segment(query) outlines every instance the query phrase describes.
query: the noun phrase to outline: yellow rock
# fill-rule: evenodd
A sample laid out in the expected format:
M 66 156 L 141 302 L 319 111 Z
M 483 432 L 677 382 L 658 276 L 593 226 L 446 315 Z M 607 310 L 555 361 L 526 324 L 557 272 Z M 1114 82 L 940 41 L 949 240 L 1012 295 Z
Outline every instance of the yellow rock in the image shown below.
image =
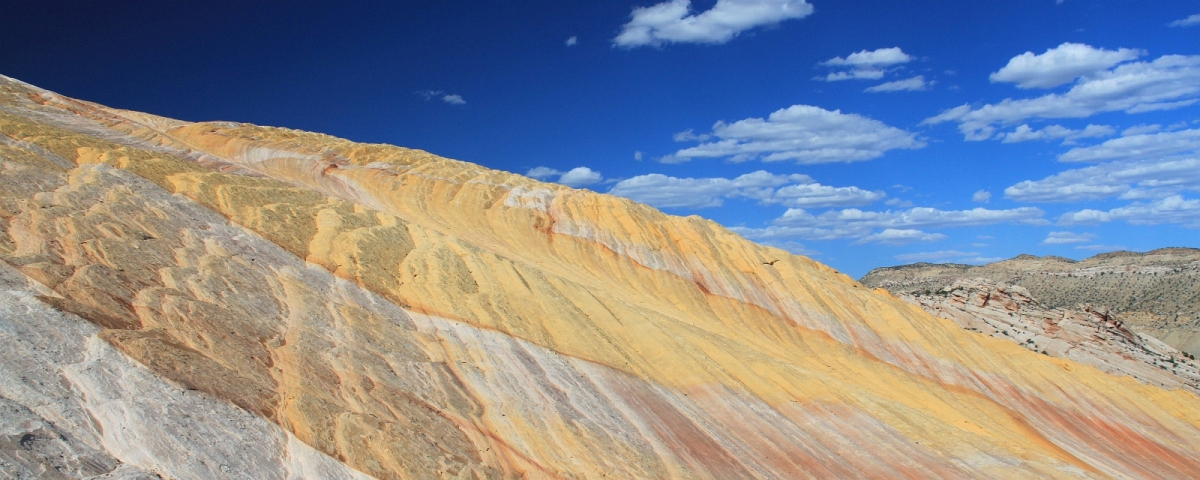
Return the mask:
M 1165 391 L 969 332 L 806 258 L 750 242 L 708 220 L 670 216 L 624 199 L 548 184 L 411 149 L 355 143 L 320 134 L 228 123 L 188 123 L 79 102 L 5 78 L 0 84 L 0 132 L 7 138 L 0 175 L 0 257 L 63 298 L 51 301 L 108 329 L 102 337 L 165 378 L 222 398 L 272 420 L 320 451 L 379 478 L 477 477 L 770 478 L 793 477 L 1188 477 L 1200 469 L 1200 398 L 1185 391 Z

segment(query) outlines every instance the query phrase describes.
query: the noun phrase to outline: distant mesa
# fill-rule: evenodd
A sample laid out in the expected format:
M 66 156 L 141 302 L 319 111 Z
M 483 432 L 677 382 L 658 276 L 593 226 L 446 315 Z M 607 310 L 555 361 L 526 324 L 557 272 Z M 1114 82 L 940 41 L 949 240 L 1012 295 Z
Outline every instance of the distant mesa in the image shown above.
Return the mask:
M 1200 355 L 1200 249 L 1176 247 L 1158 249 L 1143 253 L 1120 251 L 1099 254 L 1080 261 L 1054 256 L 1039 257 L 1025 254 L 1003 261 L 981 266 L 921 263 L 873 270 L 859 280 L 865 285 L 901 294 L 919 295 L 925 292 L 936 292 L 957 282 L 979 279 L 1001 286 L 1018 286 L 1027 290 L 1042 305 L 1051 309 L 1071 309 L 1084 305 L 1107 309 L 1132 331 L 1154 337 L 1172 347 L 1193 355 Z

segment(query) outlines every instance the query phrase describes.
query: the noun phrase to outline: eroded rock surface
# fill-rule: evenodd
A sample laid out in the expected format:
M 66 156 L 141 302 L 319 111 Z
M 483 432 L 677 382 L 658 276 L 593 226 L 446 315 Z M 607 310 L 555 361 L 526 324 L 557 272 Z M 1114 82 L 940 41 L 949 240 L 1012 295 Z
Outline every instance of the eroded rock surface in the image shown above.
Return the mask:
M 935 316 L 950 319 L 964 328 L 998 338 L 1007 338 L 1032 351 L 1076 361 L 1116 375 L 1126 375 L 1143 382 L 1171 389 L 1183 387 L 1200 394 L 1200 372 L 1196 361 L 1186 354 L 1148 335 L 1132 331 L 1106 308 L 1081 305 L 1074 309 L 1048 308 L 1039 304 L 1026 289 L 1018 286 L 999 286 L 981 279 L 958 281 L 942 289 L 914 294 L 899 294 L 900 298 L 918 305 Z
M 27 292 L 11 294 L 54 319 L 76 319 L 79 331 L 70 362 L 15 362 L 67 387 L 58 398 L 102 424 L 165 422 L 181 434 L 164 441 L 147 428 L 92 428 L 90 448 L 121 464 L 172 477 L 211 477 L 222 466 L 256 472 L 255 478 L 371 475 L 380 478 L 1062 478 L 1095 477 L 1187 478 L 1200 468 L 1200 398 L 1188 390 L 1165 390 L 969 331 L 809 260 L 751 243 L 708 220 L 673 217 L 623 199 L 548 184 L 400 147 L 358 144 L 318 134 L 224 122 L 189 123 L 93 105 L 0 77 L 0 224 L 0 258 Z M 47 321 L 15 313 L 2 317 L 25 338 L 52 338 L 62 332 Z M 32 403 L 0 391 L 65 432 L 90 431 L 39 413 Z M 4 371 L 0 384 L 22 385 L 24 373 Z M 169 408 L 174 397 L 211 403 Z M 141 389 L 168 392 L 139 403 Z
M 883 288 L 896 293 L 920 294 L 926 291 L 936 291 L 957 281 L 983 278 L 997 285 L 1015 285 L 1025 288 L 1045 307 L 1070 309 L 1082 304 L 1105 308 L 1131 330 L 1152 336 L 1175 348 L 1193 355 L 1200 355 L 1200 248 L 1164 248 L 1143 253 L 1121 251 L 1102 254 L 1079 261 L 1053 256 L 1040 257 L 1021 255 L 1012 259 L 981 266 L 924 263 L 875 269 L 860 280 L 870 288 Z
M 109 478 L 132 479 L 171 478 L 366 478 L 361 474 L 303 444 L 281 428 L 223 400 L 172 385 L 100 339 L 98 327 L 74 315 L 57 310 L 42 300 L 55 294 L 20 274 L 6 263 L 0 261 L 0 472 L 15 478 Z

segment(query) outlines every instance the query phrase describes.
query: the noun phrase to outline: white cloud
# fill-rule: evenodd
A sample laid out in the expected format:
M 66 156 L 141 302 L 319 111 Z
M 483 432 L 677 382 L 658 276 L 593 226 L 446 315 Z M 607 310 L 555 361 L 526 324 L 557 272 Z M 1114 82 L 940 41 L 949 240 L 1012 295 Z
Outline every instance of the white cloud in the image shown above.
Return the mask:
M 891 198 L 884 202 L 886 205 L 896 207 L 910 207 L 914 204 L 911 201 L 898 199 L 899 198 Z
M 644 153 L 641 151 L 635 151 L 634 154 L 634 159 L 637 161 L 642 161 L 644 157 Z
M 1125 137 L 1159 132 L 1162 128 L 1162 124 L 1142 124 L 1136 126 L 1127 128 L 1121 132 L 1121 136 Z
M 989 203 L 992 195 L 990 191 L 984 190 L 977 190 L 972 196 L 972 201 L 978 203 Z
M 1200 56 L 1165 55 L 1150 62 L 1132 62 L 1121 64 L 1110 70 L 1095 72 L 1084 77 L 1067 92 L 1062 94 L 1050 94 L 1035 98 L 1018 100 L 1006 99 L 999 103 L 975 107 L 964 105 L 950 109 L 923 121 L 923 125 L 955 121 L 967 140 L 985 140 L 993 137 L 997 126 L 1013 125 L 1031 118 L 1083 118 L 1099 113 L 1117 111 L 1136 113 L 1180 108 L 1200 102 Z
M 691 43 L 720 44 L 728 42 L 742 32 L 757 27 L 776 24 L 786 20 L 806 17 L 813 12 L 813 7 L 804 0 L 718 0 L 710 10 L 697 14 L 691 11 L 690 0 L 672 0 L 647 7 L 633 8 L 629 22 L 624 25 L 621 32 L 613 41 L 615 45 L 626 48 L 651 45 L 656 46 L 666 43 Z
M 1095 146 L 1075 148 L 1059 156 L 1059 161 L 1070 162 L 1089 162 L 1115 160 L 1159 158 L 1174 155 L 1200 151 L 1200 129 L 1131 135 L 1110 140 Z
M 883 78 L 885 74 L 884 70 L 874 69 L 856 69 L 847 71 L 832 72 L 824 77 L 816 77 L 815 80 L 823 80 L 829 82 L 856 79 L 865 79 L 874 80 Z
M 854 208 L 837 211 L 828 211 L 818 216 L 814 216 L 803 209 L 790 209 L 774 222 L 778 225 L 826 227 L 851 226 L 859 226 L 871 228 L 937 228 L 975 226 L 1040 219 L 1045 214 L 1040 209 L 1032 207 L 1024 207 L 1006 210 L 993 210 L 982 208 L 967 210 L 950 211 L 927 207 L 917 207 L 904 211 L 864 211 Z
M 907 91 L 920 91 L 927 90 L 929 86 L 934 82 L 926 82 L 923 75 L 907 79 L 889 82 L 867 88 L 865 92 L 873 93 L 884 92 Z
M 565 172 L 543 166 L 539 166 L 529 170 L 525 175 L 529 177 L 541 180 L 546 180 L 554 177 L 558 177 L 554 182 L 573 187 L 580 187 L 600 183 L 603 179 L 602 175 L 598 172 L 586 167 L 577 167 L 569 171 Z
M 1112 126 L 1088 124 L 1083 130 L 1074 130 L 1058 125 L 1051 125 L 1038 130 L 1034 130 L 1026 124 L 1022 124 L 1013 131 L 1003 135 L 1003 143 L 1014 143 L 1030 141 L 1045 141 L 1061 139 L 1067 144 L 1072 143 L 1076 140 L 1086 138 L 1096 138 L 1114 135 L 1116 131 Z
M 779 204 L 791 207 L 818 207 L 866 205 L 886 197 L 885 192 L 864 190 L 854 186 L 846 187 L 831 187 L 814 182 L 810 177 L 798 174 L 786 175 L 776 175 L 761 170 L 731 179 L 723 178 L 680 178 L 659 174 L 642 175 L 619 181 L 608 193 L 620 196 L 661 208 L 701 208 L 722 206 L 724 199 L 741 198 L 753 199 L 767 205 Z
M 898 47 L 882 48 L 872 51 L 863 50 L 858 52 L 853 53 L 844 58 L 839 56 L 821 63 L 822 65 L 833 66 L 872 67 L 880 67 L 906 63 L 912 60 L 912 57 L 905 53 Z
M 814 183 L 802 184 L 785 186 L 775 191 L 768 203 L 779 203 L 789 207 L 805 208 L 855 206 L 867 205 L 886 197 L 886 192 L 863 190 L 856 186 L 844 187 L 834 187 Z
M 586 167 L 577 167 L 563 174 L 558 178 L 558 183 L 573 187 L 580 187 L 600 183 L 603 179 L 602 175 L 598 172 Z
M 1079 243 L 1086 243 L 1096 238 L 1096 234 L 1087 233 L 1077 234 L 1077 233 L 1062 231 L 1053 231 L 1048 234 L 1047 238 L 1040 243 L 1046 245 L 1057 245 Z
M 1028 207 L 1006 210 L 993 210 L 978 208 L 972 210 L 948 211 L 925 207 L 918 207 L 900 211 L 866 211 L 855 209 L 830 210 L 816 216 L 803 209 L 791 208 L 766 228 L 752 228 L 740 227 L 732 229 L 748 238 L 759 240 L 778 240 L 793 239 L 826 240 L 846 238 L 863 238 L 877 233 L 879 229 L 912 230 L 927 228 L 943 228 L 964 227 L 1006 223 L 1045 224 L 1044 212 L 1038 208 Z
M 840 110 L 830 111 L 818 107 L 805 105 L 794 105 L 788 108 L 775 111 L 766 119 L 750 118 L 731 123 L 720 121 L 713 126 L 712 136 L 720 139 L 681 150 L 663 161 L 679 162 L 697 158 L 731 157 L 732 161 L 744 161 L 759 158 L 765 161 L 781 161 L 790 160 L 802 164 L 862 161 L 876 158 L 893 149 L 916 149 L 924 147 L 926 143 L 917 139 L 915 134 L 889 126 L 881 122 L 856 114 L 842 114 Z
M 538 166 L 529 170 L 525 175 L 529 177 L 541 180 L 555 176 L 562 175 L 564 172 L 544 166 Z
M 574 46 L 578 44 L 578 37 L 576 36 L 571 36 L 565 41 L 565 45 L 569 47 Z
M 1114 162 L 1064 171 L 1037 181 L 1026 180 L 1005 189 L 1005 197 L 1025 202 L 1072 202 L 1105 198 L 1119 195 L 1128 199 L 1163 197 L 1183 191 L 1200 190 L 1200 158 L 1186 158 L 1185 159 L 1151 160 L 1128 162 Z
M 853 53 L 844 58 L 839 56 L 821 63 L 820 65 L 838 68 L 848 68 L 847 70 L 831 72 L 824 77 L 816 77 L 815 80 L 834 81 L 857 79 L 875 80 L 883 78 L 887 67 L 902 64 L 911 61 L 912 57 L 905 53 L 898 47 L 882 48 L 872 51 L 864 50 Z M 878 90 L 882 91 L 895 91 L 893 90 Z
M 1174 21 L 1168 24 L 1169 27 L 1187 27 L 1196 25 L 1200 25 L 1200 14 L 1195 14 L 1186 18 Z
M 425 90 L 416 92 L 417 95 L 422 97 L 424 100 L 428 101 L 434 98 L 438 98 L 447 103 L 455 105 L 463 105 L 467 103 L 460 95 L 454 94 L 447 94 L 446 92 L 439 90 Z
M 1145 53 L 1139 50 L 1122 48 L 1115 51 L 1095 48 L 1085 44 L 1064 43 L 1059 46 L 1048 50 L 1040 55 L 1029 52 L 1013 57 L 1007 65 L 989 77 L 992 82 L 1016 83 L 1018 88 L 1026 89 L 1035 88 L 1050 88 L 1075 81 L 1079 77 L 1106 70 L 1120 63 L 1135 59 Z
M 991 263 L 1003 259 L 998 257 L 982 257 L 979 252 L 965 252 L 954 250 L 943 250 L 943 251 L 911 253 L 907 254 L 901 254 L 893 257 L 904 262 L 945 262 L 953 260 L 960 263 L 979 264 Z
M 1106 212 L 1092 209 L 1087 209 L 1075 212 L 1070 212 L 1061 216 L 1058 223 L 1062 225 L 1088 225 L 1121 220 L 1131 224 L 1140 225 L 1148 225 L 1168 223 L 1183 225 L 1190 228 L 1200 228 L 1200 200 L 1194 199 L 1186 199 L 1179 195 L 1175 195 L 1150 202 L 1136 202 L 1126 206 L 1113 209 Z
M 947 237 L 943 234 L 929 233 L 914 229 L 893 229 L 889 228 L 880 232 L 863 237 L 857 243 L 863 244 L 868 243 L 877 243 L 893 245 L 899 245 L 917 242 L 929 242 L 941 240 Z
M 1078 211 L 1066 213 L 1060 216 L 1057 223 L 1061 225 L 1071 226 L 1076 225 L 1093 225 L 1106 222 L 1111 221 L 1111 215 L 1107 212 L 1091 209 L 1086 209 Z
M 672 138 L 677 142 L 702 141 L 706 141 L 713 137 L 707 134 L 696 135 L 692 129 L 688 129 L 688 130 L 674 134 Z

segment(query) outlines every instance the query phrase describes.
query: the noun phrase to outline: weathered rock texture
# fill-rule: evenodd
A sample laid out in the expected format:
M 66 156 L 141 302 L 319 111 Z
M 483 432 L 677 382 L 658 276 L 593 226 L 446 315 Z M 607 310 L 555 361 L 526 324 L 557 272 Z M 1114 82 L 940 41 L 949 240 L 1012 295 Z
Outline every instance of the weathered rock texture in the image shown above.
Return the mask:
M 1048 308 L 1039 304 L 1026 289 L 1018 286 L 1001 286 L 978 280 L 961 280 L 939 290 L 914 294 L 898 293 L 900 298 L 920 306 L 933 315 L 952 320 L 964 328 L 994 337 L 1007 338 L 1028 349 L 1048 355 L 1074 360 L 1116 375 L 1127 375 L 1144 382 L 1170 389 L 1183 387 L 1200 394 L 1200 374 L 1196 360 L 1148 335 L 1131 331 L 1107 309 L 1085 306 L 1076 309 Z
M 366 474 L 381 478 L 818 478 L 1191 477 L 1200 467 L 1200 399 L 1190 391 L 1161 389 L 969 331 L 803 257 L 756 245 L 705 219 L 671 217 L 628 200 L 576 190 L 393 146 L 359 144 L 319 134 L 230 123 L 188 123 L 76 101 L 4 78 L 0 95 L 0 259 L 26 284 L 2 301 L 12 309 L 28 304 L 64 319 L 86 319 L 86 356 L 120 352 L 182 396 L 226 405 L 173 410 L 157 397 L 140 397 L 141 383 L 62 384 L 64 402 L 91 402 L 91 389 L 106 388 L 104 407 L 132 423 L 151 424 L 182 416 L 181 437 L 164 440 L 155 431 L 102 429 L 37 413 L 60 431 L 122 436 L 119 442 L 83 441 L 72 456 L 174 476 L 165 466 L 194 465 L 185 449 L 159 448 L 188 441 L 234 455 L 258 478 L 293 474 L 301 463 L 308 477 Z M 36 349 L 59 332 L 54 324 L 16 312 L 2 314 Z M 267 422 L 258 451 L 229 438 L 230 423 Z M 73 378 L 81 360 L 33 363 L 48 378 Z M 0 385 L 24 385 L 23 374 L 4 372 Z M 4 396 L 34 413 L 38 401 Z M 116 414 L 92 413 L 101 424 Z
M 1177 349 L 1200 356 L 1200 248 L 1165 248 L 1144 253 L 1116 252 L 1102 254 L 1080 261 L 1053 256 L 1041 257 L 1022 255 L 1012 259 L 981 266 L 924 263 L 875 269 L 859 280 L 866 286 L 913 294 L 938 290 L 959 280 L 981 278 L 999 285 L 1014 285 L 1026 288 L 1044 307 L 1073 309 L 1080 305 L 1089 305 L 1109 310 L 1125 325 L 1133 331 L 1150 335 Z

